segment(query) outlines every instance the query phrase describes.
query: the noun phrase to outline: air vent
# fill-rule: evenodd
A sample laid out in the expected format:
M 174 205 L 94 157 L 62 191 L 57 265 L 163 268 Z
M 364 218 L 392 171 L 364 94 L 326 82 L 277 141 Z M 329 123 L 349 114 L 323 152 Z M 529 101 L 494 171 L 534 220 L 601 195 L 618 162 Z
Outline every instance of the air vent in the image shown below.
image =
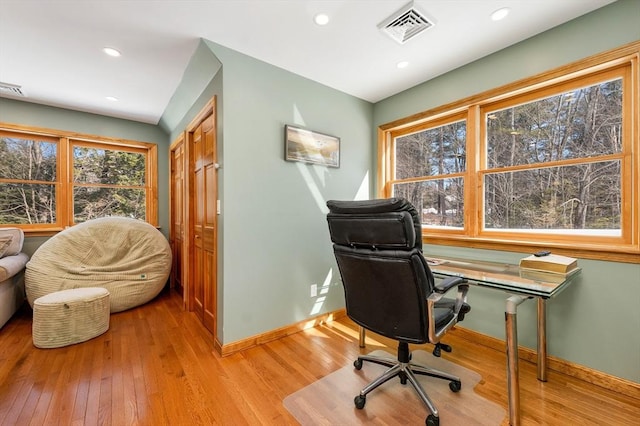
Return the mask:
M 0 82 L 0 94 L 6 94 L 20 96 L 24 97 L 27 95 L 22 91 L 21 86 L 13 84 L 8 83 Z
M 413 1 L 396 12 L 382 23 L 378 25 L 379 28 L 397 42 L 403 44 L 434 25 L 433 21 L 429 19 L 421 12 L 416 9 Z

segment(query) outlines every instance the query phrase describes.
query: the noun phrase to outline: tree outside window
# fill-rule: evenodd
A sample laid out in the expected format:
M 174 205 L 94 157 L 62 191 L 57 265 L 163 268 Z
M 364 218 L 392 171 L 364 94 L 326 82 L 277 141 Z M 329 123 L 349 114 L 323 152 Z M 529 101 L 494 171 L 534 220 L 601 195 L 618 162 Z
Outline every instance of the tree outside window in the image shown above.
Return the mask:
M 29 137 L 0 131 L 0 225 L 27 224 L 49 224 L 56 223 L 56 208 L 57 166 L 58 146 L 56 141 L 41 137 Z
M 621 223 L 621 162 L 619 157 L 622 151 L 622 79 L 615 79 L 498 111 L 486 111 L 487 147 L 486 159 L 488 172 L 484 174 L 484 229 L 542 230 L 608 230 L 610 235 L 620 235 Z
M 146 155 L 142 152 L 109 149 L 99 146 L 73 144 L 73 200 L 74 222 L 78 223 L 95 218 L 107 216 L 121 216 L 146 220 L 146 194 L 145 187 Z
M 460 228 L 464 226 L 464 181 L 462 177 L 466 169 L 466 121 L 462 120 L 449 123 L 395 138 L 395 178 L 393 182 L 393 196 L 407 198 L 421 214 L 423 225 Z

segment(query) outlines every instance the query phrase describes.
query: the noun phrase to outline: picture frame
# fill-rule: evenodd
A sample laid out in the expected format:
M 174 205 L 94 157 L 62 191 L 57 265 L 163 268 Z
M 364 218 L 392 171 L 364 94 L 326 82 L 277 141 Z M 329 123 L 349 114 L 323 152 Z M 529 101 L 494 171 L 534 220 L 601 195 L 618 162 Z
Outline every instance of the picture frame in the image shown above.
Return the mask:
M 285 125 L 285 160 L 307 163 L 336 168 L 340 167 L 340 138 L 338 137 L 294 126 L 290 125 Z

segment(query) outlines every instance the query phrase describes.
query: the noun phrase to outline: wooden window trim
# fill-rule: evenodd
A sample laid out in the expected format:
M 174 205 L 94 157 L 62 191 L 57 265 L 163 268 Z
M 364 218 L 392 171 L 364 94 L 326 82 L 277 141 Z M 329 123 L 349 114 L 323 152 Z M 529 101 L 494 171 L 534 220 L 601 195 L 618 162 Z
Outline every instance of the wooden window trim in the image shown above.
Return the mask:
M 414 132 L 465 111 L 467 118 L 467 166 L 468 174 L 465 181 L 465 231 L 423 229 L 423 242 L 430 244 L 519 252 L 532 252 L 544 248 L 552 249 L 555 253 L 584 258 L 633 263 L 640 263 L 639 177 L 640 159 L 640 118 L 638 112 L 640 105 L 639 73 L 640 41 L 638 41 L 537 75 L 379 126 L 378 131 L 378 142 L 377 197 L 389 197 L 392 191 L 394 156 L 393 140 L 396 135 Z M 623 75 L 626 96 L 622 112 L 625 119 L 622 155 L 601 156 L 600 159 L 619 158 L 623 163 L 623 200 L 622 237 L 600 237 L 595 244 L 590 236 L 546 235 L 545 241 L 532 241 L 521 234 L 491 230 L 482 230 L 482 208 L 481 173 L 487 173 L 480 166 L 484 130 L 481 125 L 482 110 L 514 99 L 539 98 L 540 94 L 561 86 L 569 86 L 579 79 L 581 83 L 600 80 L 603 75 Z M 536 237 L 545 234 L 535 233 Z
M 17 137 L 36 136 L 48 141 L 56 142 L 58 146 L 57 155 L 56 178 L 56 211 L 57 223 L 48 224 L 11 225 L 22 229 L 27 236 L 50 236 L 73 224 L 73 214 L 72 209 L 73 201 L 73 158 L 71 158 L 72 149 L 73 145 L 97 147 L 104 147 L 108 149 L 115 149 L 120 148 L 127 151 L 144 153 L 147 157 L 145 174 L 146 210 L 147 222 L 158 228 L 158 163 L 157 144 L 145 142 L 72 132 L 0 122 L 0 128 L 3 132 L 12 133 Z

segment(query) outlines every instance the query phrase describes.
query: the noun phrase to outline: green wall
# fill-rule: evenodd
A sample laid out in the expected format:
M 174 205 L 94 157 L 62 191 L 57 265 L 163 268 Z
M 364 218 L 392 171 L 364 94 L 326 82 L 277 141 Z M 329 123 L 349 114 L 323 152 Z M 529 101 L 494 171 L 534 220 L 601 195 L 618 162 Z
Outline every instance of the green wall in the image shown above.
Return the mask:
M 222 206 L 219 221 L 219 275 L 218 337 L 225 345 L 344 307 L 343 291 L 335 267 L 326 225 L 326 200 L 334 198 L 345 199 L 368 198 L 370 193 L 372 155 L 370 134 L 372 126 L 373 108 L 371 104 L 211 42 L 203 41 L 210 48 L 208 53 L 199 46 L 184 75 L 196 75 L 190 68 L 208 62 L 213 79 L 193 104 L 204 105 L 214 94 L 218 98 L 219 192 Z M 284 127 L 287 123 L 341 137 L 341 168 L 330 168 L 284 161 Z M 200 109 L 193 108 L 180 119 L 165 120 L 179 123 L 170 131 L 174 139 Z M 320 297 L 310 298 L 310 284 L 318 284 Z M 186 91 L 189 86 L 186 79 L 181 85 Z M 201 84 L 202 77 L 197 77 L 195 84 Z M 217 61 L 205 57 L 213 54 Z
M 610 5 L 460 68 L 377 103 L 374 107 L 374 139 L 377 126 L 491 89 L 640 39 L 640 2 L 636 0 L 620 0 Z M 551 355 L 619 377 L 640 383 L 640 265 L 580 259 L 579 263 L 584 271 L 574 284 L 548 303 L 548 350 Z M 469 298 L 474 309 L 462 325 L 485 334 L 505 339 L 504 321 L 505 295 L 500 292 L 472 287 Z M 425 252 L 434 255 L 446 255 L 516 263 L 527 253 L 511 253 L 429 245 L 425 245 Z M 535 303 L 529 301 L 520 306 L 518 312 L 519 341 L 521 345 L 536 349 L 536 316 Z
M 359 192 L 364 199 L 369 196 L 372 159 L 370 133 L 372 125 L 372 105 L 368 103 L 218 45 L 207 42 L 222 64 L 224 98 L 222 124 L 224 129 L 222 165 L 222 215 L 224 219 L 222 247 L 224 322 L 221 338 L 227 343 L 285 326 L 343 306 L 343 292 L 335 269 L 326 224 L 326 200 L 333 198 L 354 199 Z M 336 169 L 284 161 L 284 124 L 293 124 L 341 137 L 341 167 Z M 326 288 L 326 293 L 317 298 L 310 298 L 310 284 Z

